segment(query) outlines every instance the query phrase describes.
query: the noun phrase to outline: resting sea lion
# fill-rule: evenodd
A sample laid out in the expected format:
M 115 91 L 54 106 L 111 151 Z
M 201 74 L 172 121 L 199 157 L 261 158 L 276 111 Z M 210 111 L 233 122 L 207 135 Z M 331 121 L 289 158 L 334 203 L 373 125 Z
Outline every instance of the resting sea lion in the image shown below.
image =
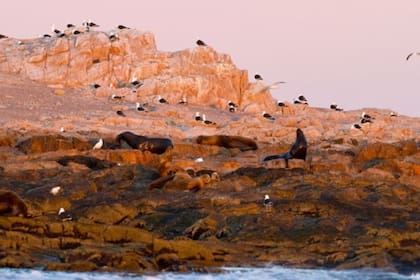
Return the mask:
M 196 141 L 198 144 L 215 145 L 223 147 L 230 149 L 231 148 L 237 148 L 242 151 L 255 150 L 258 148 L 258 147 L 255 141 L 249 138 L 248 138 L 241 136 L 236 136 L 218 135 L 206 136 L 202 135 L 197 137 Z
M 134 149 L 138 149 L 144 151 L 148 151 L 152 153 L 161 154 L 165 153 L 168 149 L 172 150 L 173 146 L 172 141 L 167 138 L 151 138 L 144 136 L 137 135 L 131 132 L 127 131 L 119 134 L 116 138 L 117 144 L 121 146 L 121 141 L 125 141 L 128 145 Z
M 271 160 L 278 159 L 285 159 L 286 167 L 286 168 L 290 167 L 288 165 L 288 160 L 291 159 L 301 159 L 306 160 L 307 144 L 307 142 L 302 130 L 298 128 L 296 131 L 296 138 L 295 142 L 287 153 L 280 154 L 268 156 L 263 159 L 264 162 Z
M 0 215 L 6 214 L 7 215 L 28 217 L 28 212 L 27 207 L 24 201 L 15 193 L 11 191 L 0 190 Z

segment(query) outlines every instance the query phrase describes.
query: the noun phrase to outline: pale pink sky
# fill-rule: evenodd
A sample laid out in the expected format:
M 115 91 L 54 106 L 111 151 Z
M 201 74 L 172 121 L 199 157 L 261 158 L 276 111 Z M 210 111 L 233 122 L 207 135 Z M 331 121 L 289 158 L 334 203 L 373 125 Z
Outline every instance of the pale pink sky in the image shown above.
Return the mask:
M 420 0 L 397 1 L 393 0 L 353 0 L 349 1 L 331 0 L 224 0 L 201 1 L 195 0 L 101 1 L 97 0 L 41 1 L 10 0 L 7 4 L 2 3 L 2 14 L 0 18 L 0 33 L 19 38 L 30 38 L 49 31 L 53 22 L 60 29 L 68 23 L 78 24 L 89 18 L 101 25 L 102 30 L 109 30 L 120 24 L 155 33 L 158 49 L 174 51 L 193 47 L 197 35 L 219 52 L 230 54 L 238 68 L 249 70 L 250 80 L 255 72 L 259 72 L 268 84 L 282 79 L 288 83 L 272 93 L 275 98 L 290 101 L 299 94 L 305 94 L 311 106 L 326 107 L 333 101 L 348 110 L 373 107 L 395 110 L 401 114 L 420 117 L 420 56 L 412 57 L 408 62 L 404 59 L 411 51 L 420 51 Z

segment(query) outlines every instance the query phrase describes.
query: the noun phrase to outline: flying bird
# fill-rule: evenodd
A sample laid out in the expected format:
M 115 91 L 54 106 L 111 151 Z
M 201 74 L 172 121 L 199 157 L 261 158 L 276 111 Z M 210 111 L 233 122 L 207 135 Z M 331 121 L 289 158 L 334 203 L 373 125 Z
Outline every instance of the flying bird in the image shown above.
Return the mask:
M 256 93 L 259 93 L 264 92 L 264 91 L 278 88 L 280 84 L 283 84 L 287 82 L 284 81 L 277 81 L 279 82 L 275 82 L 269 85 L 264 87 Z
M 409 54 L 408 55 L 406 58 L 407 62 L 409 60 L 411 56 L 416 55 L 420 55 L 420 52 L 413 52 Z

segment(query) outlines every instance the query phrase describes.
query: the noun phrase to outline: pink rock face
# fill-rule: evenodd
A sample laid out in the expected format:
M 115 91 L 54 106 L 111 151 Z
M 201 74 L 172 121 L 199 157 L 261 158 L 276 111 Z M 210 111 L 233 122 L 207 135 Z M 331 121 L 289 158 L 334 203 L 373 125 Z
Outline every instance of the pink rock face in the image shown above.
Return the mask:
M 184 97 L 194 103 L 212 105 L 225 109 L 228 99 L 239 105 L 240 109 L 247 107 L 249 112 L 258 112 L 265 109 L 271 111 L 275 109 L 274 101 L 267 91 L 255 93 L 262 88 L 250 87 L 247 72 L 239 69 L 234 65 L 229 55 L 219 53 L 210 47 L 195 47 L 175 52 L 162 52 L 157 50 L 153 34 L 132 29 L 114 31 L 119 38 L 115 40 L 109 40 L 109 33 L 98 31 L 93 31 L 76 35 L 68 35 L 62 38 L 41 38 L 24 40 L 22 45 L 15 39 L 8 39 L 0 41 L 0 71 L 10 73 L 19 73 L 33 80 L 52 85 L 59 85 L 72 88 L 86 86 L 96 83 L 103 85 L 116 84 L 128 84 L 134 76 L 145 84 L 138 95 L 144 96 L 152 94 L 164 94 L 169 100 L 176 101 Z

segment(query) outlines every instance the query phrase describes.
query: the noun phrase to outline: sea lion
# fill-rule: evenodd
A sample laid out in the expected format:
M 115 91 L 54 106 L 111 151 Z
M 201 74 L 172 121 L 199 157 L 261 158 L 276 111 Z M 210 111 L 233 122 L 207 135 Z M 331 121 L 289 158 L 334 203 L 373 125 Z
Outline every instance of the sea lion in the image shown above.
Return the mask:
M 116 137 L 116 141 L 119 146 L 121 146 L 121 141 L 126 142 L 130 147 L 134 149 L 138 149 L 142 151 L 148 151 L 152 153 L 158 154 L 162 154 L 169 150 L 173 150 L 173 144 L 171 140 L 167 138 L 152 138 L 135 134 L 131 132 L 128 131 L 121 133 Z
M 0 215 L 2 215 L 7 214 L 5 215 L 20 216 L 29 217 L 28 214 L 28 210 L 26 205 L 24 201 L 15 193 L 11 191 L 1 190 L 0 191 Z
M 249 138 L 241 136 L 216 135 L 208 136 L 207 136 L 202 135 L 197 137 L 196 142 L 199 144 L 211 145 L 215 145 L 227 148 L 228 149 L 236 148 L 240 150 L 241 151 L 256 150 L 258 147 L 255 141 Z
M 279 159 L 285 159 L 286 167 L 287 168 L 289 167 L 288 162 L 289 159 L 301 159 L 306 160 L 307 144 L 307 142 L 302 130 L 299 127 L 296 131 L 296 138 L 295 142 L 291 147 L 288 152 L 281 154 L 267 156 L 262 160 L 265 162 L 270 160 Z

